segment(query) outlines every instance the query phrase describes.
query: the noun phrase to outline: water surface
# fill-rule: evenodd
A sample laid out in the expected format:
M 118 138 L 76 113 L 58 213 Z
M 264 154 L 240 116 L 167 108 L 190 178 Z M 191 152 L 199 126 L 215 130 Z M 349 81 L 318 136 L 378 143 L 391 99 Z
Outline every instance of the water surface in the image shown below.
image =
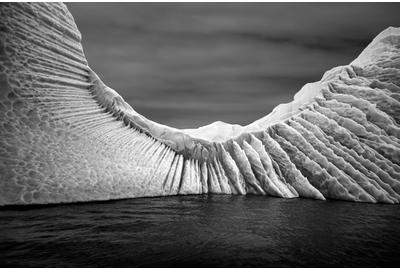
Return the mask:
M 396 205 L 367 204 L 332 201 L 325 202 L 312 200 L 271 198 L 259 196 L 191 196 L 133 199 L 116 201 L 34 207 L 0 208 L 0 266 L 33 267 L 106 267 L 229 266 L 291 267 L 326 266 L 354 266 L 367 267 L 400 265 L 400 207 Z

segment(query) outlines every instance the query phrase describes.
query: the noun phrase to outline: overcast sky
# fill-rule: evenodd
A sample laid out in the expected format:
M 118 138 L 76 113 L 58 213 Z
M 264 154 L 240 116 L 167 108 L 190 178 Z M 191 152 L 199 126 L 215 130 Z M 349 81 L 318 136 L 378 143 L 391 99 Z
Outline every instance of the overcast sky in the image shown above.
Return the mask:
M 376 35 L 388 26 L 400 26 L 400 4 L 342 3 L 144 3 L 67 3 L 83 38 L 84 50 L 90 65 L 107 85 L 118 91 L 136 111 L 157 122 L 181 128 L 193 128 L 218 120 L 245 125 L 267 114 L 278 104 L 291 101 L 293 96 L 305 83 L 319 80 L 325 71 L 333 67 L 350 63 Z

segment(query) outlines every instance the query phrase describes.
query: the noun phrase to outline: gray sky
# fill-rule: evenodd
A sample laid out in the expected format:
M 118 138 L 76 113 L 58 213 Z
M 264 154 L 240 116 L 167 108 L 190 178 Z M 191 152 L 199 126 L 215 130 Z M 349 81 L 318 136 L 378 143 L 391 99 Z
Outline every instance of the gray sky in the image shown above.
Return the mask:
M 389 26 L 400 26 L 400 3 L 375 4 L 371 3 L 184 3 L 67 3 L 83 38 L 83 46 L 90 65 L 107 85 L 118 91 L 135 110 L 154 121 L 180 128 L 193 128 L 219 120 L 227 122 L 245 125 L 267 114 L 278 104 L 291 101 L 293 96 L 305 83 L 319 80 L 325 71 L 333 67 L 350 63 L 378 33 Z

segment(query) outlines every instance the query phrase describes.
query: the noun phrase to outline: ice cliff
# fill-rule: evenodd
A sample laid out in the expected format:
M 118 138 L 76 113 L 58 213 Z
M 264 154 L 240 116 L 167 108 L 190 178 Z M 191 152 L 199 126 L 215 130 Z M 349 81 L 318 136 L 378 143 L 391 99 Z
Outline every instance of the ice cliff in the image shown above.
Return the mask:
M 0 8 L 0 205 L 68 202 L 185 194 L 254 194 L 287 198 L 300 197 L 324 200 L 333 199 L 361 202 L 398 204 L 400 197 L 400 28 L 388 28 L 378 35 L 356 60 L 348 65 L 337 67 L 327 72 L 320 81 L 305 85 L 296 95 L 291 103 L 280 105 L 270 114 L 245 127 L 219 122 L 193 130 L 179 130 L 153 122 L 133 110 L 116 91 L 106 86 L 89 67 L 83 52 L 80 34 L 71 15 L 65 5 L 56 3 L 1 3 Z

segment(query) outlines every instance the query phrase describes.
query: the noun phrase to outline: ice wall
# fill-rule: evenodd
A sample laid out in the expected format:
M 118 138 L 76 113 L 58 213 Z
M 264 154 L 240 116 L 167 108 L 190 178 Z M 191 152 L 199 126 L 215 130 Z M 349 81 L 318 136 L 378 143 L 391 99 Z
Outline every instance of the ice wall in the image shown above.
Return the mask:
M 400 28 L 388 28 L 376 37 L 360 56 L 349 65 L 335 68 L 325 73 L 321 81 L 306 85 L 296 95 L 291 103 L 280 105 L 270 114 L 245 127 L 218 122 L 195 130 L 180 130 L 156 123 L 135 112 L 116 91 L 106 86 L 89 67 L 83 52 L 80 33 L 65 5 L 57 3 L 2 3 L 0 10 L 0 204 L 54 203 L 154 196 L 212 193 L 219 194 L 254 194 L 287 198 L 301 197 L 323 200 L 327 198 L 360 202 L 400 203 Z

